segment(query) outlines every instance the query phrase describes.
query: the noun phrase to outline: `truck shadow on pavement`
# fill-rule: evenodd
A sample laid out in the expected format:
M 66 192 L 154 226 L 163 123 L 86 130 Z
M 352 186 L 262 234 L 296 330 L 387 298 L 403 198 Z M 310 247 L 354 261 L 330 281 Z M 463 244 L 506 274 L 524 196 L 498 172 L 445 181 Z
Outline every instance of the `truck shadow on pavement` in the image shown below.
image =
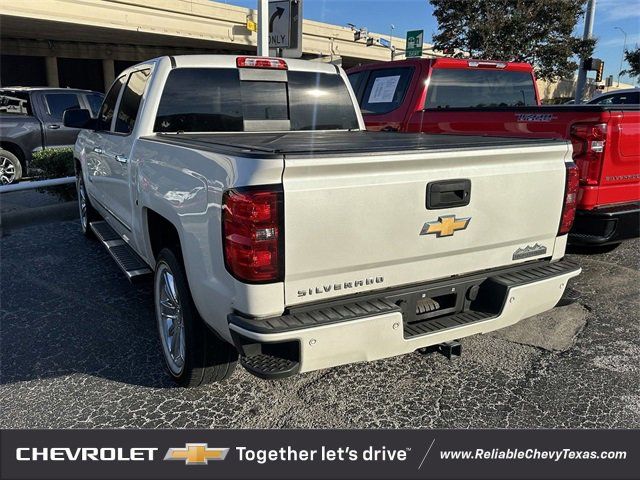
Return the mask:
M 4 384 L 78 373 L 98 376 L 122 383 L 167 389 L 176 386 L 165 372 L 155 328 L 151 282 L 133 287 L 99 243 L 81 236 L 78 220 L 31 226 L 16 230 L 1 240 L 2 263 L 0 272 L 2 292 L 0 332 L 3 340 L 3 347 L 0 352 L 0 383 Z

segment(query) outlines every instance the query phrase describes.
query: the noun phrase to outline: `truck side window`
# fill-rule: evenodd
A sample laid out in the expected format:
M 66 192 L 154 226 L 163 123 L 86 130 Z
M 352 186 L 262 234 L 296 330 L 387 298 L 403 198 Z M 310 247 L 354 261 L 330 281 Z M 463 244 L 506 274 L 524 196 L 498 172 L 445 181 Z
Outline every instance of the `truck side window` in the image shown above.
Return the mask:
M 428 86 L 424 108 L 471 108 L 496 107 L 533 106 L 537 104 L 533 79 L 530 72 L 515 71 L 495 69 L 481 69 L 437 68 L 432 71 Z
M 44 95 L 47 108 L 47 112 L 51 119 L 55 121 L 61 121 L 65 110 L 72 108 L 80 108 L 78 97 L 76 93 L 53 93 Z
M 123 92 L 116 118 L 114 131 L 119 133 L 130 134 L 133 130 L 138 113 L 141 100 L 147 83 L 150 76 L 150 69 L 146 69 L 131 73 L 129 79 Z
M 120 91 L 125 83 L 125 76 L 120 76 L 114 83 L 107 94 L 100 110 L 97 121 L 96 130 L 106 131 L 110 130 L 116 104 Z
M 391 68 L 387 69 L 373 70 L 370 75 L 366 85 L 362 99 L 362 112 L 368 114 L 381 114 L 390 112 L 398 108 L 402 103 L 412 76 L 413 68 Z

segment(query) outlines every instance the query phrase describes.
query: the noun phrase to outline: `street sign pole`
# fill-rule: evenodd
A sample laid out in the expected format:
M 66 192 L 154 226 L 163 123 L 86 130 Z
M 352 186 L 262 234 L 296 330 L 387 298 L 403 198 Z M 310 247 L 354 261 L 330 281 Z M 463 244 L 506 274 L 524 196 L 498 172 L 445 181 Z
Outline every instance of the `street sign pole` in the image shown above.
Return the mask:
M 258 0 L 258 29 L 257 56 L 269 56 L 269 0 Z
M 406 47 L 405 58 L 417 57 L 418 58 L 422 56 L 422 51 L 424 34 L 424 30 L 416 30 L 414 31 L 408 31 L 406 35 Z
M 302 0 L 269 0 L 268 26 L 269 38 L 269 54 L 273 56 L 293 58 L 300 58 L 302 55 L 302 25 L 303 21 L 302 12 Z

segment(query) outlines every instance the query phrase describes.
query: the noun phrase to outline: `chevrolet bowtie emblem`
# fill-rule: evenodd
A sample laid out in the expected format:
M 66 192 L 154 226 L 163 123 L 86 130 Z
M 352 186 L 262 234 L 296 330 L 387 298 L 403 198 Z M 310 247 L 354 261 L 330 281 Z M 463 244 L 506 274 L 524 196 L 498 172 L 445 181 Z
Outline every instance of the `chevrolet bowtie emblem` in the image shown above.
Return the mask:
M 426 222 L 421 230 L 420 235 L 436 234 L 436 237 L 452 236 L 455 231 L 466 229 L 472 217 L 458 218 L 454 215 L 447 215 L 445 216 L 440 216 L 437 221 Z
M 209 460 L 224 460 L 230 448 L 208 448 L 208 444 L 204 443 L 187 443 L 185 448 L 170 448 L 165 455 L 164 460 L 181 460 L 185 461 L 186 465 L 207 465 Z

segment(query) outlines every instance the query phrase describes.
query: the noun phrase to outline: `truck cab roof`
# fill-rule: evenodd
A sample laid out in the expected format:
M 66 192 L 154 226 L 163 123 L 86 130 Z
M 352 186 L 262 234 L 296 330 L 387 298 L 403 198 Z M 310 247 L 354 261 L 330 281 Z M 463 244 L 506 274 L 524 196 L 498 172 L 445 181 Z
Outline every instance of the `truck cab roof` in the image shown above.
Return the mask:
M 171 63 L 172 68 L 238 68 L 238 59 L 245 58 L 272 58 L 270 57 L 258 57 L 254 55 L 215 55 L 200 54 L 196 55 L 186 55 L 166 56 L 160 57 L 134 65 L 122 72 L 127 73 L 136 70 L 143 66 L 162 61 L 164 59 L 168 59 Z M 320 73 L 339 74 L 338 68 L 331 64 L 306 60 L 290 59 L 289 58 L 279 59 L 273 59 L 284 63 L 286 67 L 285 70 L 294 71 L 316 72 Z M 265 68 L 265 70 L 274 70 L 271 68 Z
M 8 86 L 0 88 L 0 92 L 41 92 L 57 92 L 61 93 L 68 92 L 80 92 L 95 93 L 94 91 L 85 89 L 73 88 L 54 87 L 42 86 Z
M 389 62 L 380 62 L 361 65 L 348 70 L 349 73 L 365 70 L 374 70 L 386 68 L 396 68 L 409 65 L 420 65 L 429 68 L 440 68 L 473 69 L 492 68 L 510 71 L 532 72 L 533 70 L 530 64 L 522 62 L 509 62 L 498 60 L 468 59 L 462 59 L 445 57 L 439 58 L 413 58 Z

